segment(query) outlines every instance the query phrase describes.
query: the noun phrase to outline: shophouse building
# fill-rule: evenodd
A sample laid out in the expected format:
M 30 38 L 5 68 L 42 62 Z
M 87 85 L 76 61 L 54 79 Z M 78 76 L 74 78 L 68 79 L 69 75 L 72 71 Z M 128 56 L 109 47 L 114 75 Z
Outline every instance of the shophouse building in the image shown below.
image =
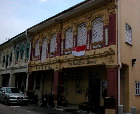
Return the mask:
M 4 43 L 0 45 L 0 59 L 1 57 L 0 64 L 0 86 L 4 86 L 17 87 L 21 89 L 22 89 L 23 92 L 26 88 L 27 70 L 27 66 L 29 58 L 29 54 L 30 44 L 28 42 L 26 37 L 25 32 L 22 33 L 10 39 Z
M 26 77 L 26 90 L 34 90 L 40 99 L 43 94 L 53 94 L 55 103 L 57 105 L 60 95 L 64 95 L 69 104 L 79 104 L 82 102 L 88 102 L 97 109 L 108 107 L 117 113 L 119 105 L 123 105 L 123 112 L 130 112 L 132 106 L 136 107 L 138 113 L 140 110 L 140 97 L 139 99 L 140 91 L 140 69 L 139 51 L 140 47 L 139 34 L 139 25 L 140 19 L 139 12 L 140 2 L 135 0 L 86 0 L 58 14 L 43 21 L 42 22 L 27 29 L 26 33 L 26 37 L 29 42 L 31 47 L 30 52 L 30 57 L 25 55 L 23 60 L 22 57 L 22 52 L 29 52 L 29 48 L 22 48 L 23 41 L 25 33 L 18 35 L 12 40 L 8 41 L 0 46 L 1 56 L 1 71 L 0 69 L 1 76 L 1 80 L 7 82 L 2 84 L 2 86 L 9 86 L 13 84 L 18 87 L 16 83 L 16 79 L 23 74 L 24 80 Z M 112 98 L 113 100 L 112 104 L 109 107 L 104 100 Z M 12 81 L 12 75 L 15 81 Z M 26 61 L 30 58 L 30 61 Z
M 28 89 L 34 90 L 41 98 L 41 94 L 50 93 L 54 95 L 55 104 L 59 100 L 59 95 L 63 94 L 66 98 L 70 104 L 78 104 L 82 102 L 88 102 L 94 106 L 98 108 L 104 106 L 104 97 L 114 97 L 115 101 L 112 107 L 117 110 L 118 102 L 118 69 L 120 68 L 120 64 L 118 64 L 118 57 L 117 24 L 117 6 L 116 1 L 112 0 L 86 0 L 40 23 L 28 29 L 28 33 L 31 37 L 30 44 L 31 42 L 31 59 L 29 63 L 28 71 L 29 75 L 28 80 Z M 78 50 L 75 48 L 82 49 L 79 55 L 76 51 Z M 103 95 L 105 92 L 107 87 L 107 93 Z

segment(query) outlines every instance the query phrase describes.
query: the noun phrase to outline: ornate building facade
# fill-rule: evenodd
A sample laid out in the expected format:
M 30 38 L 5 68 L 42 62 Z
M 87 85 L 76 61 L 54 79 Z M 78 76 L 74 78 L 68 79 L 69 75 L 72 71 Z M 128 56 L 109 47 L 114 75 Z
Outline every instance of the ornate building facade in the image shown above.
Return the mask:
M 139 25 L 140 19 L 139 12 L 140 2 L 133 0 L 86 0 L 36 25 L 27 29 L 26 34 L 23 32 L 4 44 L 0 45 L 0 62 L 1 86 L 14 86 L 21 87 L 22 83 L 26 84 L 26 90 L 34 90 L 38 95 L 40 99 L 43 94 L 53 94 L 56 105 L 61 94 L 64 96 L 70 104 L 79 104 L 82 102 L 87 102 L 94 106 L 95 108 L 100 110 L 100 107 L 105 108 L 109 108 L 116 112 L 117 114 L 119 105 L 123 105 L 123 112 L 130 112 L 132 106 L 136 107 L 138 112 L 140 112 L 139 104 L 140 102 L 140 81 L 139 74 L 140 76 L 139 46 L 140 45 L 139 38 Z M 106 104 L 106 98 L 113 98 L 113 103 L 110 105 Z M 24 40 L 26 36 L 28 40 Z M 30 47 L 30 52 L 28 55 L 29 49 Z
M 78 104 L 82 102 L 88 102 L 96 107 L 104 107 L 104 97 L 113 97 L 116 101 L 118 100 L 118 70 L 119 66 L 117 60 L 117 38 L 116 25 L 117 21 L 116 16 L 116 5 L 115 1 L 111 0 L 107 1 L 102 0 L 100 1 L 95 1 L 91 0 L 89 1 L 85 1 L 67 10 L 32 27 L 28 29 L 28 34 L 32 38 L 29 37 L 31 45 L 31 53 L 29 65 L 28 90 L 35 90 L 39 97 L 47 92 L 53 94 L 56 104 L 60 96 L 59 95 L 63 94 L 70 104 Z M 81 56 L 73 56 L 73 47 L 81 47 L 86 46 L 85 50 L 85 54 Z M 117 101 L 113 105 L 113 108 L 117 110 Z M 107 87 L 107 93 L 103 98 L 103 94 Z M 34 82 L 31 81 L 34 80 Z
M 0 45 L 0 54 L 1 59 L 0 64 L 1 62 L 0 69 L 0 75 L 1 81 L 0 85 L 3 86 L 17 87 L 21 89 L 23 86 L 24 88 L 23 90 L 27 89 L 26 88 L 27 70 L 28 72 L 27 66 L 29 58 L 29 52 L 30 46 L 29 42 L 28 42 L 26 37 L 25 32 L 22 33 L 16 36 L 4 43 Z

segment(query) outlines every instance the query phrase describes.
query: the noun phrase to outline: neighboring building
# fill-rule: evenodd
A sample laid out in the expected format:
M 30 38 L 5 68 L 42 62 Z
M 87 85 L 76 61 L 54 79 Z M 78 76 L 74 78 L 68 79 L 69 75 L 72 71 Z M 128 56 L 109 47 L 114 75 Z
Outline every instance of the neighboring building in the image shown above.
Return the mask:
M 10 86 L 17 87 L 23 90 L 23 92 L 26 88 L 27 70 L 27 66 L 29 58 L 29 50 L 30 46 L 29 42 L 28 42 L 26 37 L 25 32 L 22 33 L 16 36 L 4 43 L 0 45 L 0 75 L 1 81 L 0 85 L 3 86 Z

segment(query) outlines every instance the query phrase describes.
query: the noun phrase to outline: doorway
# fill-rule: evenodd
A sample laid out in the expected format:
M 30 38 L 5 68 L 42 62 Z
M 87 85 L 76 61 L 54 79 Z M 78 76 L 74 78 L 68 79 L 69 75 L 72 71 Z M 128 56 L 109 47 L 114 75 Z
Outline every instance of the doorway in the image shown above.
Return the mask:
M 89 94 L 88 99 L 89 97 L 89 103 L 94 106 L 97 107 L 101 106 L 100 105 L 100 79 L 90 79 L 89 82 Z
M 2 87 L 8 87 L 9 85 L 9 81 L 10 75 L 8 74 L 4 74 L 6 75 L 3 75 L 2 83 Z

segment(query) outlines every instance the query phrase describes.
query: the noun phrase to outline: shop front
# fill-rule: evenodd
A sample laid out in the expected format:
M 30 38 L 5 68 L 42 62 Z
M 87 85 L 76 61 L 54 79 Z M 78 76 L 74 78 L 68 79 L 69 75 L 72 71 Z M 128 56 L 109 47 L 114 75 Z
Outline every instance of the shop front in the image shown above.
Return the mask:
M 116 61 L 114 48 L 112 45 L 112 48 L 106 48 L 102 51 L 99 52 L 97 51 L 96 50 L 96 54 L 90 55 L 86 55 L 78 57 L 70 56 L 66 56 L 68 55 L 48 59 L 47 62 L 43 63 L 32 62 L 29 66 L 29 71 L 33 71 L 29 74 L 28 87 L 32 90 L 36 90 L 34 91 L 38 94 L 40 101 L 43 94 L 53 94 L 54 102 L 55 105 L 63 105 L 60 102 L 60 97 L 64 96 L 61 100 L 65 100 L 70 104 L 75 104 L 80 106 L 82 103 L 86 103 L 87 106 L 88 104 L 88 109 L 86 107 L 85 110 L 90 110 L 91 110 L 91 106 L 96 112 L 102 109 L 103 110 L 106 108 L 116 109 L 117 108 L 117 104 L 118 96 L 117 97 L 118 91 L 118 82 L 117 78 L 118 74 L 118 65 L 115 64 L 115 60 Z

